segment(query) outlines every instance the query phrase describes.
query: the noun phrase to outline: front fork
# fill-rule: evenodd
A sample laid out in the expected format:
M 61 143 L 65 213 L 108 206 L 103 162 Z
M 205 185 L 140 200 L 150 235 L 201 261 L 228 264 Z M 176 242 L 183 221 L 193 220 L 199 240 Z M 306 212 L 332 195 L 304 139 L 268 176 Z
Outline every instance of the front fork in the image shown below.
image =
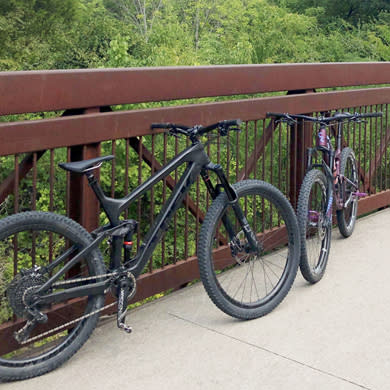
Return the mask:
M 223 188 L 230 204 L 237 218 L 246 238 L 248 245 L 247 249 L 242 247 L 232 224 L 225 214 L 223 215 L 222 220 L 226 230 L 228 232 L 231 245 L 230 245 L 233 256 L 236 256 L 238 252 L 245 250 L 245 251 L 258 254 L 261 249 L 255 234 L 251 228 L 239 204 L 237 193 L 228 181 L 221 166 L 222 165 L 210 163 L 201 171 L 201 175 L 213 200 L 221 193 L 220 188 Z M 207 170 L 215 172 L 218 177 L 221 184 L 214 187 L 208 175 Z
M 308 158 L 307 163 L 307 171 L 308 171 L 314 168 L 322 168 L 324 172 L 327 179 L 327 189 L 326 187 L 327 195 L 327 201 L 326 208 L 323 212 L 324 218 L 324 222 L 325 226 L 331 226 L 332 222 L 332 216 L 333 194 L 333 188 L 335 183 L 335 179 L 331 170 L 329 166 L 334 166 L 335 162 L 335 154 L 334 150 L 324 149 L 320 148 L 319 150 L 323 152 L 328 154 L 329 165 L 328 166 L 323 159 L 322 164 L 314 164 L 312 159 L 313 155 L 317 150 L 317 148 L 308 148 L 307 153 Z

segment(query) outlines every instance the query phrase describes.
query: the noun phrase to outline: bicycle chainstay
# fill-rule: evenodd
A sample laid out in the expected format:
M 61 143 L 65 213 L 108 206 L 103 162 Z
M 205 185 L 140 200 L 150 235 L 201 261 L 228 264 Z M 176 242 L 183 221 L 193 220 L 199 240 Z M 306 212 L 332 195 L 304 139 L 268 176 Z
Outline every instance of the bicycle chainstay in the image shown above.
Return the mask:
M 29 343 L 42 338 L 56 332 L 82 320 L 83 320 L 103 311 L 106 309 L 118 304 L 118 301 L 115 301 L 107 305 L 90 313 L 86 314 L 68 322 L 57 327 L 44 332 L 37 335 L 26 340 L 19 340 L 20 336 L 25 332 L 32 326 L 36 326 L 33 321 L 27 320 L 26 324 L 20 329 L 14 333 L 16 340 L 22 345 Z M 118 277 L 120 276 L 120 272 L 113 272 L 100 275 L 86 277 L 80 278 L 57 282 L 53 284 L 53 287 L 57 287 L 62 285 L 71 284 L 78 282 L 82 282 L 99 278 Z M 127 272 L 126 276 L 132 280 L 133 284 L 133 288 L 127 298 L 127 301 L 133 298 L 135 294 L 136 290 L 136 280 L 134 276 L 131 272 Z M 111 285 L 104 291 L 104 295 L 110 289 Z M 124 315 L 121 313 L 117 313 L 119 314 Z

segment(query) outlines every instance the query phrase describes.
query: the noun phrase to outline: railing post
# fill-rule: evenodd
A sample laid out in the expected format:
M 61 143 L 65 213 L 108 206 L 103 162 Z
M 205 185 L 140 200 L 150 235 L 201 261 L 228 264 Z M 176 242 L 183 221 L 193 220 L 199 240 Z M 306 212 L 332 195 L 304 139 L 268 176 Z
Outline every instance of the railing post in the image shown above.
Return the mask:
M 307 148 L 312 146 L 313 138 L 313 126 L 311 122 L 306 122 L 299 120 L 296 126 L 291 126 L 290 151 L 290 188 L 289 195 L 292 206 L 296 209 L 297 205 L 300 188 L 304 177 L 307 159 Z M 289 91 L 288 95 L 308 93 L 316 91 L 312 90 L 303 90 Z M 311 113 L 307 113 L 306 115 L 311 115 Z
M 85 176 L 73 173 L 70 173 L 68 208 L 68 216 L 82 225 L 86 230 L 91 231 L 98 227 L 99 223 L 99 204 L 93 192 L 89 187 Z M 78 161 L 92 158 L 100 156 L 100 143 L 95 143 L 91 144 L 74 146 L 70 148 L 70 161 Z M 86 114 L 100 112 L 100 108 L 90 108 L 77 113 L 80 114 Z M 95 176 L 99 177 L 99 170 L 95 170 Z M 64 115 L 70 115 L 75 113 L 69 113 Z

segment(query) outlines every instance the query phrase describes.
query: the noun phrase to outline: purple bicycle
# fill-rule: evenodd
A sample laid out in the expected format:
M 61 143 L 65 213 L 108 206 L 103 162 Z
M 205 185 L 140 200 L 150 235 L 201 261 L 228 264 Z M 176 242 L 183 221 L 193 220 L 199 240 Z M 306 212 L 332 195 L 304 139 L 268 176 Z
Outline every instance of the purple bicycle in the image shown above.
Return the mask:
M 309 283 L 316 283 L 323 277 L 328 260 L 331 238 L 333 202 L 335 204 L 339 232 L 345 237 L 349 237 L 354 230 L 357 214 L 358 198 L 368 195 L 359 191 L 359 180 L 357 166 L 354 151 L 349 147 L 342 147 L 342 138 L 343 124 L 348 121 L 362 122 L 363 118 L 380 117 L 383 113 L 336 113 L 329 117 L 320 116 L 314 117 L 303 115 L 295 115 L 284 113 L 267 113 L 268 116 L 275 117 L 278 121 L 285 122 L 291 126 L 295 126 L 298 120 L 320 123 L 316 141 L 316 146 L 308 149 L 307 169 L 299 194 L 297 210 L 297 215 L 301 238 L 301 247 L 300 268 L 303 276 Z M 338 124 L 335 132 L 336 148 L 334 149 L 327 133 L 327 127 L 334 124 Z M 319 152 L 323 153 L 319 163 L 312 159 Z

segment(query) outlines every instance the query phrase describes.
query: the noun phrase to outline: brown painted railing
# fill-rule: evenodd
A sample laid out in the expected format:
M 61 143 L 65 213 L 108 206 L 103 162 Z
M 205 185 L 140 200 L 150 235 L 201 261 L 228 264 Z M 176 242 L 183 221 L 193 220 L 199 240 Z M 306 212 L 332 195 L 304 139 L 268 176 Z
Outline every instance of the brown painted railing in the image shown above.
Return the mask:
M 113 196 L 123 196 L 185 147 L 185 140 L 172 139 L 161 132 L 148 130 L 151 122 L 173 122 L 187 124 L 209 124 L 224 119 L 241 118 L 244 122 L 242 134 L 231 135 L 228 140 L 217 138 L 209 150 L 212 160 L 225 166 L 232 182 L 246 178 L 258 178 L 270 182 L 282 190 L 294 205 L 304 173 L 305 149 L 313 143 L 315 132 L 310 124 L 302 123 L 291 129 L 266 119 L 266 112 L 315 113 L 332 110 L 368 112 L 382 111 L 384 116 L 364 124 L 346 124 L 344 141 L 356 151 L 362 187 L 371 195 L 360 201 L 359 214 L 365 213 L 390 205 L 389 141 L 390 137 L 388 114 L 390 94 L 390 63 L 260 65 L 57 71 L 15 72 L 0 72 L 0 114 L 4 120 L 0 125 L 0 216 L 28 209 L 45 209 L 69 215 L 91 230 L 97 226 L 101 217 L 97 203 L 84 178 L 66 173 L 57 167 L 57 161 L 73 161 L 111 153 L 116 155 L 116 162 L 104 164 L 100 177 L 105 190 Z M 140 281 L 136 300 L 170 289 L 175 289 L 198 277 L 195 246 L 201 223 L 210 201 L 201 183 L 196 184 L 176 217 L 172 227 L 161 244 Z M 168 196 L 180 172 L 176 172 L 142 200 L 126 211 L 126 215 L 140 221 L 138 245 L 146 228 L 160 209 L 160 205 Z M 0 338 L 11 340 L 16 324 L 8 323 L 0 326 Z M 0 348 L 3 352 L 14 348 L 11 341 Z M 72 309 L 67 306 L 55 309 L 66 315 Z M 27 121 L 25 113 L 38 113 Z

